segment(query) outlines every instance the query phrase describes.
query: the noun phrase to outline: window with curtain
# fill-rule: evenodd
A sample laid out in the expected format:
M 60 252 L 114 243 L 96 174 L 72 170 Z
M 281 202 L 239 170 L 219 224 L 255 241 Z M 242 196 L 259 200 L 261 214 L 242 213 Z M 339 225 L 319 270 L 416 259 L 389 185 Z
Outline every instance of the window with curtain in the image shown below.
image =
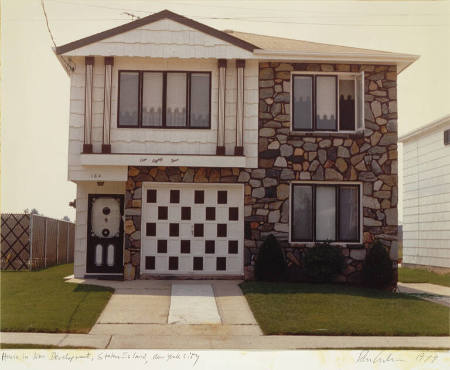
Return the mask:
M 339 184 L 296 184 L 292 184 L 291 240 L 294 242 L 304 242 L 308 241 L 313 242 L 327 241 L 338 242 L 360 242 L 360 205 L 359 198 L 360 186 L 356 184 L 343 185 Z
M 364 127 L 364 111 L 362 103 L 364 100 L 364 77 L 363 73 L 359 74 L 292 74 L 292 129 L 295 131 L 351 131 L 362 130 Z
M 210 128 L 211 104 L 211 72 L 148 71 L 119 71 L 118 122 L 118 127 L 168 128 Z

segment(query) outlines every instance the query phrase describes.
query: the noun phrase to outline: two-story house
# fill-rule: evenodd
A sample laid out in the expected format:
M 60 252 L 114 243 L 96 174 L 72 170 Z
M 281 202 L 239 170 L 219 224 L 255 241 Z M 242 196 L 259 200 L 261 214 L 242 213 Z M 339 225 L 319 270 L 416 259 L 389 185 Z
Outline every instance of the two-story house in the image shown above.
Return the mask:
M 56 48 L 55 52 L 71 77 L 69 153 L 69 180 L 77 183 L 76 214 L 75 277 L 105 275 L 128 278 L 183 277 L 251 278 L 258 248 L 268 234 L 274 234 L 281 242 L 289 264 L 301 264 L 303 250 L 316 242 L 328 240 L 341 246 L 348 265 L 339 281 L 357 282 L 367 247 L 376 237 L 395 250 L 397 228 L 397 75 L 415 60 L 416 56 L 331 45 L 230 31 L 220 31 L 166 10 Z

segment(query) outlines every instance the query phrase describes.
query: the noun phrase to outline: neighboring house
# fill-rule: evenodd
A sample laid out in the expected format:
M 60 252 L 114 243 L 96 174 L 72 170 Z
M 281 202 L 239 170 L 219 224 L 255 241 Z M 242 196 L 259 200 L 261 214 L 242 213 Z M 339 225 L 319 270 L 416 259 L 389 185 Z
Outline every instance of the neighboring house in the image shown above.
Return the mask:
M 391 249 L 395 261 L 397 224 L 397 75 L 415 60 L 417 56 L 330 45 L 230 31 L 222 32 L 167 10 L 56 48 L 56 53 L 65 67 L 70 66 L 71 88 L 69 154 L 69 179 L 77 184 L 75 277 L 116 274 L 127 279 L 165 276 L 251 278 L 258 248 L 271 232 L 282 242 L 289 264 L 301 264 L 303 250 L 317 241 L 330 240 L 340 245 L 348 265 L 339 281 L 358 282 L 367 247 L 376 237 Z
M 450 268 L 450 114 L 423 127 L 401 137 L 400 140 L 403 146 L 403 264 L 410 265 Z

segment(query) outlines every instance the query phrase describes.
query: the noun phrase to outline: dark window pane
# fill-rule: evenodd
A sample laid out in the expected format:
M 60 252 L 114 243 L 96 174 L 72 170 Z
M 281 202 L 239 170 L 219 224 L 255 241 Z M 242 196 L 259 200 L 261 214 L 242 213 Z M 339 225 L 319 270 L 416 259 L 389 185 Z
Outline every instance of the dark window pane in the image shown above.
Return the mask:
M 227 191 L 218 191 L 218 201 L 217 199 L 218 204 L 226 204 L 227 202 Z
M 139 72 L 120 72 L 119 105 L 119 125 L 134 126 L 138 126 L 138 115 L 139 93 Z
M 227 224 L 217 224 L 217 237 L 226 237 L 227 235 Z
M 150 270 L 154 270 L 155 268 L 155 257 L 153 256 L 146 256 L 145 259 L 145 268 Z
M 317 129 L 322 130 L 336 130 L 337 128 L 336 85 L 336 76 L 316 76 L 316 120 Z
M 193 260 L 193 269 L 196 270 L 203 270 L 203 258 L 201 257 L 194 257 Z
M 195 204 L 203 204 L 204 202 L 204 191 L 202 190 L 195 190 L 194 196 Z
M 181 253 L 190 253 L 190 240 L 181 240 L 181 244 L 180 249 Z
M 191 207 L 182 207 L 181 210 L 181 219 L 184 220 L 190 220 L 191 218 Z
M 178 270 L 178 257 L 169 257 L 169 270 Z
M 238 252 L 238 241 L 236 240 L 232 240 L 228 241 L 228 253 L 231 254 L 237 254 Z
M 169 127 L 186 127 L 186 95 L 187 89 L 186 84 L 187 82 L 186 73 L 167 73 L 167 89 L 166 112 L 166 125 Z
M 355 80 L 339 80 L 339 120 L 340 130 L 355 130 Z
M 313 115 L 312 110 L 313 109 L 312 100 L 313 76 L 293 76 L 293 126 L 295 130 L 312 129 L 312 119 Z
M 336 240 L 336 188 L 333 186 L 316 186 L 316 240 Z
M 159 206 L 158 209 L 158 219 L 161 220 L 167 220 L 168 218 L 168 207 L 164 206 Z
M 156 236 L 156 223 L 146 223 L 146 236 Z
M 312 230 L 313 226 L 312 221 L 312 186 L 308 185 L 293 185 L 293 205 L 292 218 L 293 216 L 292 225 L 292 240 L 312 240 L 313 238 Z
M 200 237 L 204 236 L 204 225 L 202 224 L 194 224 L 194 236 L 196 237 Z
M 215 220 L 215 209 L 216 211 L 215 207 L 206 207 L 206 220 Z
M 216 270 L 219 271 L 225 271 L 226 269 L 226 258 L 224 257 L 217 257 L 216 264 Z
M 340 186 L 339 190 L 340 194 L 339 205 L 339 216 L 340 228 L 339 226 L 340 239 L 344 241 L 359 241 L 358 219 L 359 221 L 359 208 L 358 206 L 359 202 L 358 187 L 354 186 Z
M 170 203 L 179 203 L 180 201 L 180 190 L 170 190 Z
M 142 126 L 153 127 L 162 127 L 162 105 L 163 83 L 163 74 L 160 72 L 143 72 L 142 103 Z
M 169 226 L 169 235 L 174 237 L 179 236 L 179 224 L 177 223 L 170 223 Z
M 215 252 L 215 241 L 213 240 L 206 240 L 205 243 L 205 253 L 208 254 L 214 254 Z
M 156 203 L 157 199 L 157 190 L 153 189 L 149 189 L 151 190 L 147 190 L 147 203 Z
M 190 107 L 190 123 L 191 127 L 209 127 L 210 110 L 209 112 L 210 106 L 209 98 L 210 96 L 210 77 L 209 73 L 192 73 L 191 76 Z
M 157 252 L 160 253 L 167 253 L 167 240 L 158 240 L 157 243 Z
M 239 218 L 239 208 L 237 207 L 230 207 L 229 210 L 229 220 L 232 221 L 237 221 Z

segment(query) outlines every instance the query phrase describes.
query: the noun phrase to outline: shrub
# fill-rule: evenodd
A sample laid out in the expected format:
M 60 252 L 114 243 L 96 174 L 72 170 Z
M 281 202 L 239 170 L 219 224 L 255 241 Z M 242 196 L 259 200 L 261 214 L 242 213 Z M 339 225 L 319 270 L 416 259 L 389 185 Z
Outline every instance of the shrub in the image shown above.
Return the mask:
M 278 240 L 271 233 L 266 239 L 260 248 L 256 261 L 255 268 L 255 276 L 257 280 L 268 281 L 279 281 L 284 279 L 287 265 Z
M 369 287 L 379 288 L 383 288 L 387 287 L 393 283 L 394 273 L 392 262 L 389 256 L 389 252 L 379 240 L 375 240 L 369 250 L 363 263 L 362 276 L 364 284 Z
M 318 243 L 312 248 L 306 249 L 304 256 L 304 266 L 306 275 L 314 282 L 329 282 L 342 271 L 345 265 L 345 260 L 339 247 L 333 246 L 328 242 L 323 243 Z

